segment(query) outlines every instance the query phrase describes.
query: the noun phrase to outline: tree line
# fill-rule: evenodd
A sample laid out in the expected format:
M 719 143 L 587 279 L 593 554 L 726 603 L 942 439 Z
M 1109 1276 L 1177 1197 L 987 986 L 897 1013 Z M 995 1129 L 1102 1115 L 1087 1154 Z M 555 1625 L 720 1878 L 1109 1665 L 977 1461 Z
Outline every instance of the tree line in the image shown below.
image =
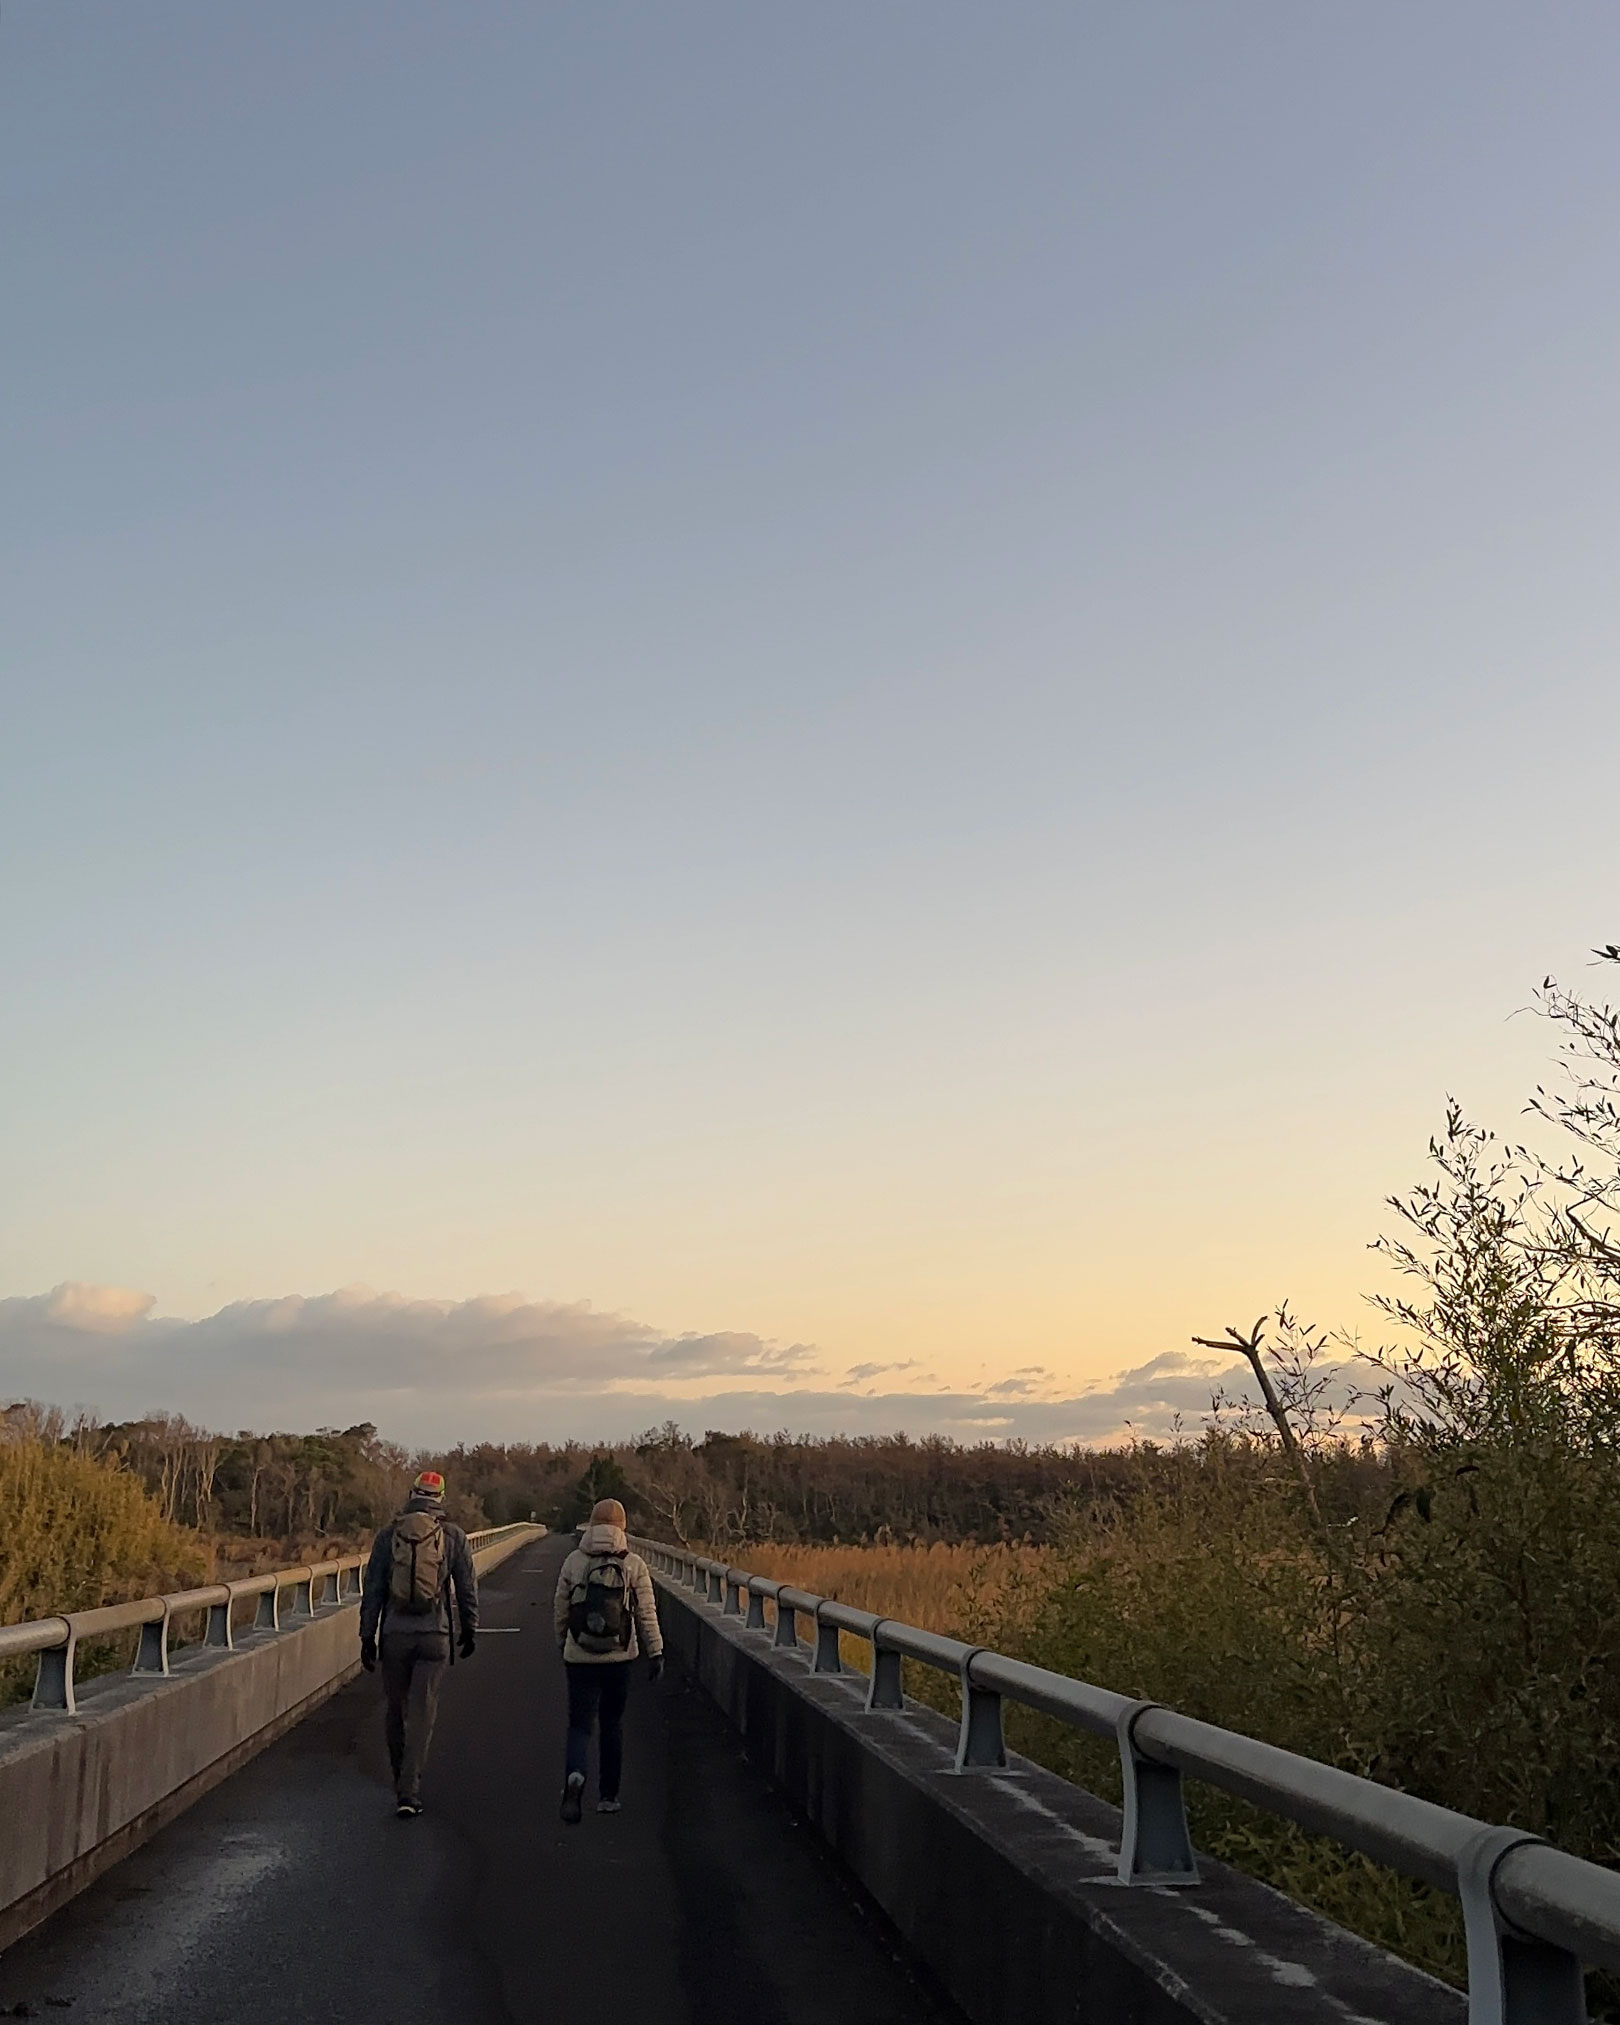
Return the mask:
M 536 1518 L 554 1527 L 577 1524 L 599 1496 L 618 1496 L 639 1528 L 719 1546 L 745 1542 L 978 1541 L 1049 1537 L 1055 1509 L 1082 1494 L 1103 1494 L 1128 1480 L 1117 1456 L 1072 1447 L 958 1443 L 939 1436 L 818 1437 L 711 1430 L 695 1436 L 671 1422 L 622 1443 L 484 1443 L 416 1453 L 381 1437 L 374 1425 L 224 1436 L 174 1414 L 107 1422 L 21 1401 L 0 1416 L 0 1439 L 43 1441 L 132 1474 L 146 1490 L 162 1520 L 208 1534 L 301 1545 L 368 1534 L 400 1507 L 416 1469 L 436 1466 L 447 1476 L 451 1514 L 471 1528 Z

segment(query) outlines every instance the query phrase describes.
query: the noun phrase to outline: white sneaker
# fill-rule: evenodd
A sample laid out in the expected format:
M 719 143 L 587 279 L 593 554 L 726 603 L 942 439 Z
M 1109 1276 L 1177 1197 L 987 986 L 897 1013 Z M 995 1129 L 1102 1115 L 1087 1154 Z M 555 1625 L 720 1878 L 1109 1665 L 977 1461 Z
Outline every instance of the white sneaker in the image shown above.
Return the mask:
M 585 1774 L 574 1772 L 567 1775 L 559 1812 L 563 1822 L 571 1825 L 579 1823 L 582 1813 L 582 1796 L 585 1783 Z
M 621 1811 L 621 1802 L 616 1798 L 598 1800 L 596 1811 L 600 1814 L 615 1814 Z

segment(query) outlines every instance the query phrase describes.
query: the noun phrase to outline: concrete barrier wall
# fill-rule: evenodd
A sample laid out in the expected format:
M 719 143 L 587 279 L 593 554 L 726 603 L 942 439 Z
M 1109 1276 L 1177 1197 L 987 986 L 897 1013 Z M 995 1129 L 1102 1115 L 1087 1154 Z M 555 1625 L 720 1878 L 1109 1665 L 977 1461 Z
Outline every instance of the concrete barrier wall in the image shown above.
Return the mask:
M 356 1600 L 322 1608 L 313 1619 L 276 1631 L 239 1631 L 235 1651 L 195 1648 L 174 1656 L 169 1677 L 113 1675 L 85 1683 L 76 1715 L 17 1710 L 0 1717 L 0 1949 L 11 1944 L 304 1716 L 359 1672 Z M 473 1555 L 480 1576 L 545 1531 L 537 1525 Z
M 808 1817 L 892 1923 L 916 1960 L 976 2025 L 1349 2025 L 1461 2025 L 1467 2007 L 1459 1995 L 1254 1881 L 1205 1858 L 1197 1887 L 1122 1886 L 1115 1876 L 1119 1812 L 1024 1759 L 1010 1757 L 1007 1771 L 954 1771 L 956 1727 L 925 1709 L 864 1712 L 865 1677 L 812 1675 L 807 1651 L 781 1651 L 669 1581 L 658 1577 L 661 1615 L 669 1648 L 745 1738 L 750 1756 Z

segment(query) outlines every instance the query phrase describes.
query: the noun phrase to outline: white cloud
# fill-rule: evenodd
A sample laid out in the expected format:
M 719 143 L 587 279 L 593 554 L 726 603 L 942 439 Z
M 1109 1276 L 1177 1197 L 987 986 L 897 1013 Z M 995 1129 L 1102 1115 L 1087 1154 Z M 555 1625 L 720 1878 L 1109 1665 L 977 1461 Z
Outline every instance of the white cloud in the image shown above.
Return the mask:
M 43 1324 L 55 1324 L 67 1329 L 101 1333 L 115 1333 L 144 1318 L 156 1303 L 153 1296 L 131 1289 L 77 1282 L 63 1282 L 45 1295 L 0 1303 L 0 1312 L 15 1308 L 37 1317 Z
M 306 1427 L 370 1420 L 405 1442 L 623 1437 L 671 1416 L 688 1427 L 815 1433 L 942 1433 L 959 1438 L 1100 1443 L 1137 1435 L 1163 1437 L 1180 1422 L 1195 1428 L 1217 1389 L 1243 1396 L 1249 1374 L 1241 1361 L 1169 1351 L 1104 1383 L 1067 1396 L 1048 1369 L 1034 1364 L 972 1388 L 941 1388 L 919 1373 L 908 1390 L 852 1389 L 873 1377 L 914 1372 L 916 1361 L 852 1366 L 843 1380 L 816 1387 L 818 1352 L 801 1342 L 782 1346 L 745 1331 L 669 1334 L 610 1310 L 503 1294 L 459 1302 L 422 1300 L 355 1286 L 324 1294 L 235 1303 L 195 1322 L 155 1316 L 153 1298 L 136 1290 L 68 1284 L 43 1295 L 0 1300 L 0 1399 L 30 1396 L 126 1417 L 164 1406 L 215 1427 Z
M 644 1417 L 686 1406 L 693 1393 L 722 1380 L 765 1383 L 814 1370 L 817 1353 L 805 1344 L 778 1345 L 744 1331 L 666 1336 L 648 1325 L 583 1303 L 533 1302 L 511 1293 L 457 1302 L 422 1300 L 355 1286 L 324 1294 L 234 1303 L 196 1322 L 153 1316 L 153 1297 L 134 1290 L 69 1284 L 40 1296 L 0 1300 L 0 1390 L 92 1406 L 123 1417 L 163 1404 L 218 1424 L 290 1425 L 363 1418 L 425 1440 L 449 1417 L 462 1432 L 507 1432 L 513 1415 L 522 1413 L 539 1433 L 566 1402 L 571 1425 L 625 1417 L 611 1402 L 624 1391 Z

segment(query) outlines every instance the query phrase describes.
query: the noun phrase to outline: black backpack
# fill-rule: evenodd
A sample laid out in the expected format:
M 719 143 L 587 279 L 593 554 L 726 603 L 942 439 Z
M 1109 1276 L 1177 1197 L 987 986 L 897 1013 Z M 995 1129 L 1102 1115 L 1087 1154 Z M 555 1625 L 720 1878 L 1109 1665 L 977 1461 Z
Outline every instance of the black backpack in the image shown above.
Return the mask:
M 594 1556 L 582 1580 L 576 1580 L 571 1589 L 568 1622 L 570 1635 L 581 1650 L 596 1655 L 628 1650 L 633 1630 L 632 1598 L 622 1553 Z

